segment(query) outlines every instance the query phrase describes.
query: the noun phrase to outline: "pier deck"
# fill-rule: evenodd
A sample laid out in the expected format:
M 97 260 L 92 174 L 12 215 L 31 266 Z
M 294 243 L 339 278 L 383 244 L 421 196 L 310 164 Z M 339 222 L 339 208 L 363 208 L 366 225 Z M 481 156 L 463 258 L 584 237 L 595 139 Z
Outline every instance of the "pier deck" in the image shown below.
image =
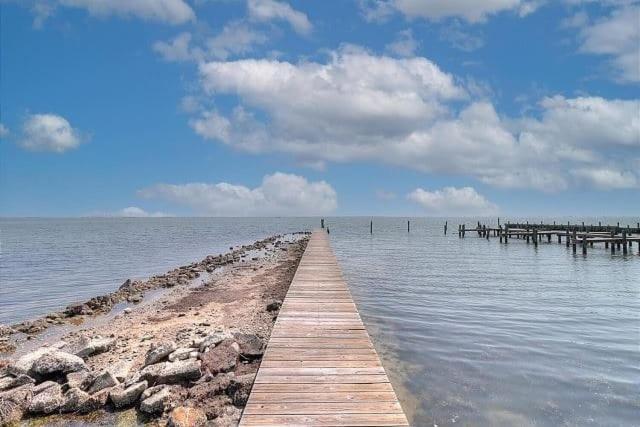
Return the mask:
M 293 425 L 316 426 L 407 426 L 408 422 L 354 303 L 324 231 L 316 231 L 312 235 L 281 308 L 249 398 L 240 422 L 240 426 L 282 426 Z

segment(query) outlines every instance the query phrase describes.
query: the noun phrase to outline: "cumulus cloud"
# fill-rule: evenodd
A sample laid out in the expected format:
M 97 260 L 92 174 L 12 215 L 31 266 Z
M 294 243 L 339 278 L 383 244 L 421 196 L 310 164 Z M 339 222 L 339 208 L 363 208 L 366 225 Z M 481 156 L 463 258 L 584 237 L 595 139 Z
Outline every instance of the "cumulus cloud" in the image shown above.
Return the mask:
M 9 129 L 1 123 L 0 124 L 0 138 L 4 138 L 8 136 L 10 133 Z
M 104 16 L 117 15 L 127 17 L 133 17 L 176 25 L 185 23 L 195 19 L 195 14 L 192 8 L 183 0 L 64 0 L 55 0 L 51 1 L 37 0 L 33 3 L 32 9 L 35 15 L 34 26 L 38 27 L 42 25 L 45 20 L 54 13 L 57 6 L 85 9 L 91 16 Z
M 306 14 L 294 9 L 287 3 L 282 1 L 268 0 L 248 0 L 248 10 L 250 19 L 261 22 L 266 22 L 274 20 L 282 20 L 288 22 L 297 33 L 305 35 L 310 33 L 313 27 Z
M 614 78 L 623 82 L 640 82 L 640 5 L 630 5 L 614 9 L 610 15 L 591 24 L 577 22 L 576 25 L 584 25 L 580 34 L 581 42 L 580 51 L 589 54 L 603 55 L 610 58 L 610 64 L 614 71 Z
M 470 187 L 454 188 L 456 187 L 446 187 L 439 190 L 429 191 L 419 188 L 408 194 L 407 198 L 423 207 L 429 214 L 446 215 L 457 215 L 461 216 L 474 215 L 491 215 L 496 214 L 499 210 L 497 206 L 478 193 L 474 188 Z
M 245 186 L 226 183 L 209 184 L 205 183 L 191 183 L 179 185 L 165 184 L 160 184 L 139 191 L 139 195 L 146 198 L 159 198 L 174 203 L 187 206 L 194 210 L 197 214 L 216 216 L 304 216 L 323 215 L 333 212 L 337 206 L 337 193 L 326 181 L 310 182 L 302 176 L 277 172 L 263 178 L 261 185 L 252 189 Z
M 420 0 L 360 0 L 361 9 L 366 19 L 371 21 L 387 19 L 395 10 L 410 18 L 422 18 L 432 20 L 439 20 L 453 17 L 460 18 L 472 23 L 485 21 L 488 16 L 507 11 L 512 11 L 520 16 L 524 16 L 531 13 L 537 9 L 541 3 L 540 1 L 522 0 L 432 0 L 428 1 Z
M 327 63 L 311 62 L 293 63 L 268 59 L 208 62 L 200 65 L 201 83 L 206 96 L 231 95 L 238 97 L 239 103 L 231 112 L 205 111 L 191 120 L 191 127 L 205 139 L 217 140 L 236 148 L 255 153 L 274 151 L 290 153 L 299 161 L 310 164 L 330 162 L 374 161 L 432 173 L 460 174 L 473 177 L 491 185 L 508 188 L 533 188 L 545 191 L 560 191 L 585 179 L 583 175 L 569 173 L 574 169 L 614 163 L 622 170 L 635 175 L 629 159 L 631 150 L 636 150 L 640 143 L 640 101 L 608 99 L 588 96 L 572 98 L 557 96 L 542 99 L 536 109 L 524 117 L 502 117 L 490 102 L 471 99 L 472 90 L 424 57 L 402 59 L 376 55 L 353 47 L 346 47 L 332 53 Z
M 402 31 L 398 33 L 396 40 L 386 45 L 386 50 L 397 55 L 401 57 L 410 57 L 415 55 L 415 53 L 419 46 L 419 42 L 413 37 L 413 33 L 411 29 L 407 29 Z
M 22 134 L 22 138 L 18 143 L 24 148 L 34 151 L 48 151 L 60 153 L 76 148 L 83 142 L 84 138 L 78 130 L 73 128 L 65 118 L 54 114 L 34 114 L 27 117 L 23 125 Z

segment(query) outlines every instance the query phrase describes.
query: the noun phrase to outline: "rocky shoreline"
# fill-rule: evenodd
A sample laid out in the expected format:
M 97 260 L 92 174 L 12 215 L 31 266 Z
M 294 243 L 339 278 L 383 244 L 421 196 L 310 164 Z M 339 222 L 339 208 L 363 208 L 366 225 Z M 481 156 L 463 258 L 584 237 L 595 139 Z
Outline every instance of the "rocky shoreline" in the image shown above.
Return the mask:
M 156 289 L 167 289 L 157 300 L 127 308 L 101 325 L 75 328 L 54 341 L 19 356 L 0 359 L 0 425 L 65 425 L 69 424 L 120 425 L 223 426 L 236 425 L 247 399 L 274 321 L 308 240 L 306 232 L 294 235 L 273 237 L 235 249 L 224 255 L 210 256 L 201 261 L 143 281 L 127 281 L 116 291 L 35 320 L 0 329 L 4 351 L 20 350 L 21 346 L 53 325 L 77 324 L 92 318 L 100 318 L 121 302 L 143 303 L 145 292 Z M 224 267 L 221 272 L 198 286 L 187 286 L 204 272 L 212 273 Z

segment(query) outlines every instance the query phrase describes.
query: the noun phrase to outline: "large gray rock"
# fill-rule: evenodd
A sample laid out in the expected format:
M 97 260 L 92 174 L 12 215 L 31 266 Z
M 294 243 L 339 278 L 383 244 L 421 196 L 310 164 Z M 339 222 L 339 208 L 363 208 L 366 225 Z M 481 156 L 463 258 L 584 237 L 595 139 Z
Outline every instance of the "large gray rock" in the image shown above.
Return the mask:
M 172 362 L 166 362 L 161 364 L 151 365 L 144 368 L 141 372 L 141 378 L 147 380 L 151 383 L 156 384 L 174 384 L 197 380 L 201 377 L 200 362 L 196 360 L 190 359 L 189 360 Z
M 106 338 L 98 338 L 94 339 L 83 339 L 80 343 L 79 348 L 74 354 L 84 359 L 90 356 L 95 355 L 106 352 L 110 350 L 114 347 L 116 343 L 116 339 Z
M 28 374 L 31 370 L 34 363 L 42 356 L 47 353 L 54 351 L 54 348 L 43 347 L 22 356 L 18 359 L 12 364 L 7 367 L 7 371 L 14 376 L 18 376 L 22 374 Z
M 113 374 L 118 381 L 123 382 L 128 378 L 134 363 L 130 360 L 122 360 L 117 362 L 108 369 L 113 373 Z
M 169 388 L 165 387 L 158 389 L 154 388 L 154 393 L 145 398 L 141 402 L 140 407 L 140 411 L 151 414 L 156 414 L 164 412 L 165 408 L 169 402 L 171 398 L 171 392 Z
M 33 397 L 28 408 L 29 412 L 36 414 L 50 414 L 59 410 L 64 403 L 64 399 L 60 385 L 54 382 L 53 385 L 49 385 Z
M 148 387 L 147 381 L 142 381 L 125 388 L 122 386 L 115 388 L 110 391 L 110 398 L 115 407 L 119 409 L 120 408 L 126 407 L 134 404 Z
M 0 393 L 0 425 L 2 426 L 11 424 L 20 420 L 27 409 L 33 397 L 33 384 L 28 384 L 23 386 Z
M 90 394 L 93 394 L 105 389 L 113 387 L 118 385 L 119 383 L 118 381 L 109 370 L 107 370 L 98 375 L 91 386 L 89 388 L 87 392 Z
M 34 362 L 30 371 L 40 376 L 45 376 L 57 373 L 63 373 L 74 372 L 82 370 L 88 370 L 82 358 L 69 353 L 58 350 L 53 350 L 42 355 Z
M 90 371 L 82 370 L 81 371 L 73 372 L 66 374 L 67 386 L 70 388 L 78 388 L 85 391 L 89 388 L 94 381 L 95 377 Z
M 64 402 L 61 408 L 61 412 L 79 412 L 83 408 L 90 397 L 89 394 L 76 387 L 70 387 L 64 395 Z
M 0 391 L 5 390 L 11 389 L 22 386 L 28 384 L 32 384 L 36 381 L 29 376 L 24 374 L 21 374 L 17 376 L 7 376 L 0 379 Z
M 175 351 L 177 347 L 175 342 L 171 341 L 153 344 L 148 352 L 147 352 L 144 365 L 146 366 L 158 363 L 168 357 L 171 353 Z

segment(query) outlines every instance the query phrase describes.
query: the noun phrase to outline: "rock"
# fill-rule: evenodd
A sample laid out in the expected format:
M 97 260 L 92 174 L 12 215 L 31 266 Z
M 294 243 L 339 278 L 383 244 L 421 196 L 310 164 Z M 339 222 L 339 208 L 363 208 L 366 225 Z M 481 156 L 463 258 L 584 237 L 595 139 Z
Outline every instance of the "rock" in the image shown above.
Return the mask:
M 125 308 L 123 311 L 124 314 L 130 314 L 132 311 L 132 309 L 130 308 Z
M 63 373 L 74 372 L 88 369 L 81 357 L 58 350 L 54 350 L 41 356 L 32 364 L 31 371 L 40 376 L 44 376 L 56 373 Z
M 32 369 L 33 365 L 40 357 L 54 350 L 50 348 L 42 347 L 38 349 L 21 357 L 12 364 L 7 367 L 7 372 L 15 376 L 18 376 L 22 374 L 28 374 Z
M 90 356 L 98 354 L 103 353 L 110 350 L 114 347 L 116 343 L 116 339 L 104 338 L 97 338 L 99 339 L 84 340 L 81 342 L 80 347 L 74 354 L 84 359 Z
M 33 384 L 28 384 L 23 386 L 0 393 L 0 425 L 2 426 L 11 424 L 20 420 L 27 409 L 33 397 Z
M 266 310 L 269 312 L 273 312 L 279 310 L 281 306 L 281 302 L 279 301 L 273 301 L 266 306 Z
M 263 356 L 264 351 L 264 347 L 263 342 L 259 337 L 253 334 L 235 334 L 235 338 L 240 348 L 239 352 L 241 357 L 246 360 L 254 360 L 259 358 Z
M 67 316 L 71 317 L 79 315 L 92 315 L 93 311 L 88 305 L 84 304 L 75 304 L 77 305 L 72 305 L 67 307 L 64 312 Z
M 92 412 L 97 410 L 101 408 L 106 405 L 110 393 L 110 389 L 105 389 L 92 395 L 82 404 L 78 407 L 78 412 L 84 414 Z
M 148 385 L 148 381 L 142 381 L 129 386 L 125 388 L 121 386 L 110 391 L 110 398 L 115 407 L 119 409 L 125 407 L 129 406 L 135 403 L 146 389 L 147 389 Z
M 76 387 L 70 387 L 64 395 L 64 402 L 61 408 L 61 412 L 79 412 L 81 408 L 83 408 L 90 396 L 89 394 Z
M 171 413 L 168 420 L 168 426 L 173 427 L 199 427 L 204 426 L 207 422 L 207 417 L 205 413 L 199 409 L 181 406 L 174 409 Z
M 169 387 L 164 387 L 159 390 L 155 390 L 155 393 L 152 394 L 145 398 L 143 394 L 143 399 L 140 404 L 140 411 L 151 414 L 155 414 L 164 412 L 165 407 L 168 403 L 171 397 L 171 393 Z
M 218 345 L 219 343 L 228 338 L 230 338 L 229 334 L 222 332 L 217 332 L 207 336 L 199 346 L 199 351 L 204 352 L 206 348 Z
M 58 385 L 56 382 L 52 381 L 45 381 L 33 387 L 33 391 L 34 395 L 38 394 L 47 389 L 48 388 Z
M 131 370 L 133 366 L 133 361 L 129 360 L 121 360 L 113 365 L 110 370 L 118 381 L 123 382 L 127 379 Z
M 125 290 L 131 288 L 132 284 L 132 283 L 131 279 L 127 279 L 119 288 L 119 290 Z
M 188 348 L 179 348 L 173 352 L 168 356 L 168 360 L 172 362 L 178 360 L 184 360 L 189 358 L 190 357 L 190 353 L 194 351 L 197 351 L 197 349 L 186 347 Z
M 200 362 L 192 360 L 187 360 L 185 361 L 178 361 L 171 363 L 167 363 L 157 381 L 161 384 L 172 384 L 187 381 L 193 381 L 198 379 L 201 377 Z
M 219 373 L 226 372 L 233 370 L 237 364 L 238 354 L 237 350 L 233 348 L 234 341 L 227 339 L 206 353 L 201 355 L 202 365 L 203 369 L 214 375 Z
M 175 342 L 169 341 L 152 345 L 146 356 L 144 366 L 146 366 L 157 363 L 168 357 L 168 355 L 175 351 L 177 347 Z
M 93 394 L 105 389 L 113 387 L 119 384 L 118 380 L 117 380 L 109 370 L 106 370 L 96 377 L 96 378 L 91 386 L 88 390 L 88 394 Z
M 61 386 L 54 382 L 53 384 L 45 388 L 33 397 L 28 408 L 29 412 L 36 414 L 50 414 L 61 408 L 64 403 Z
M 200 378 L 201 374 L 200 367 L 200 361 L 189 359 L 184 361 L 166 362 L 161 364 L 151 365 L 144 368 L 141 372 L 141 378 L 155 384 L 173 384 L 182 383 L 188 381 L 194 381 Z
M 244 407 L 249 397 L 249 395 L 255 379 L 255 374 L 247 374 L 232 378 L 230 385 L 227 389 L 227 393 L 232 400 L 233 404 L 238 407 Z
M 35 383 L 35 380 L 29 376 L 24 374 L 21 374 L 16 377 L 8 376 L 0 378 L 0 391 L 3 390 L 11 389 L 22 386 L 27 384 L 31 384 Z
M 93 383 L 94 379 L 94 375 L 90 372 L 86 370 L 80 370 L 82 371 L 73 372 L 66 374 L 67 384 L 68 388 L 78 388 L 82 390 L 86 391 L 89 386 Z

